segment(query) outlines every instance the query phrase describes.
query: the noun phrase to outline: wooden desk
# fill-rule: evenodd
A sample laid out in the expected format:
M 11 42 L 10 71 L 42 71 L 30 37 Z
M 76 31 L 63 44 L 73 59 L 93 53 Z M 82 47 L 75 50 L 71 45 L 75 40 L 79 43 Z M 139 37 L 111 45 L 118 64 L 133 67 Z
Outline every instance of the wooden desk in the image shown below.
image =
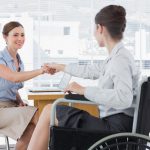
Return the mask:
M 34 92 L 29 92 L 28 95 L 28 100 L 33 100 L 34 102 L 34 106 L 38 108 L 39 108 L 39 114 L 41 113 L 43 108 L 44 108 L 45 105 L 50 103 L 52 104 L 55 100 L 59 98 L 63 98 L 64 97 L 64 93 L 62 92 L 40 92 L 42 93 Z M 99 112 L 97 108 L 98 107 L 93 105 L 77 104 L 72 105 L 77 108 L 82 109 L 87 111 L 91 114 L 95 116 L 99 116 Z

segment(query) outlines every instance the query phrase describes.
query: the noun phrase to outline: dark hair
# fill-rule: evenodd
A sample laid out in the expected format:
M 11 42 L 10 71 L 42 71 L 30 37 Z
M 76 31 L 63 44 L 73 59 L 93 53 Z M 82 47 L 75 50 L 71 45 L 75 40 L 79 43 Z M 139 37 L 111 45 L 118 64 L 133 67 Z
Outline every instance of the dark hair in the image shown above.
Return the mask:
M 126 13 L 125 9 L 121 6 L 114 5 L 111 5 L 107 6 L 100 10 L 95 17 L 95 23 L 98 24 L 105 26 L 110 34 L 112 38 L 116 39 L 120 39 L 119 40 L 123 38 L 123 33 L 125 29 L 126 25 Z
M 20 25 L 23 29 L 23 25 L 18 22 L 14 21 L 10 21 L 12 22 L 8 22 L 8 23 L 4 25 L 3 29 L 2 34 L 7 36 L 9 32 L 13 29 L 17 27 L 20 27 Z

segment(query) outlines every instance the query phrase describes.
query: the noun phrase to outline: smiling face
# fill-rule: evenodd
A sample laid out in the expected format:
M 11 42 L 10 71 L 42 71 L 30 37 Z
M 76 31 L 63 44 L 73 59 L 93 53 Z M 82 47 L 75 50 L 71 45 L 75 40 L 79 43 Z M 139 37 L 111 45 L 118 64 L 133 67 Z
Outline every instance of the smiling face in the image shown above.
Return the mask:
M 24 28 L 20 26 L 18 27 L 16 27 L 11 30 L 8 34 L 9 35 L 4 35 L 4 38 L 7 44 L 7 45 L 10 49 L 14 49 L 17 50 L 21 48 L 22 48 L 23 45 L 25 40 Z

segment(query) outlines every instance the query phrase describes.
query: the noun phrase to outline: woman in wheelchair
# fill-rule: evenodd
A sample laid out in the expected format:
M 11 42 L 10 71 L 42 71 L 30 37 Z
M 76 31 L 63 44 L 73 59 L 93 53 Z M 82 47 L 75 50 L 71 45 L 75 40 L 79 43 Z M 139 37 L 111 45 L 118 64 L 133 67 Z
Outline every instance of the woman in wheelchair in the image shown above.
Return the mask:
M 56 121 L 58 125 L 63 127 L 78 128 L 91 129 L 103 131 L 122 132 L 127 132 L 132 130 L 133 114 L 133 110 L 131 106 L 133 102 L 133 96 L 136 91 L 137 84 L 138 80 L 138 73 L 137 69 L 135 65 L 134 59 L 128 50 L 124 46 L 122 42 L 123 35 L 126 25 L 126 13 L 125 9 L 121 6 L 113 5 L 109 5 L 100 10 L 95 17 L 95 30 L 94 34 L 97 41 L 100 47 L 106 47 L 109 55 L 107 59 L 103 63 L 90 65 L 68 64 L 70 65 L 58 64 L 48 64 L 49 68 L 55 72 L 51 72 L 51 74 L 61 71 L 65 72 L 74 76 L 88 79 L 99 80 L 98 85 L 96 86 L 92 86 L 84 87 L 75 82 L 69 84 L 65 91 L 65 92 L 70 91 L 83 95 L 88 99 L 99 104 L 100 114 L 100 118 L 92 117 L 88 112 L 67 106 L 63 106 L 61 105 L 57 106 L 56 115 Z M 28 147 L 28 150 L 47 150 L 49 135 L 50 115 L 51 105 L 47 105 L 44 109 L 41 115 Z

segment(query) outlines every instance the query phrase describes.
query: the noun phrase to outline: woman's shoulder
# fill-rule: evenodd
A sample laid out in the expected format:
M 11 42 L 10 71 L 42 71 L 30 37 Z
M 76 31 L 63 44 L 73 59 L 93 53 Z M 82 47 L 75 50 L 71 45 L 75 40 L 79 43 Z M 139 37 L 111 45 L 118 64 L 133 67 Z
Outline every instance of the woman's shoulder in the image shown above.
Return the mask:
M 6 62 L 4 54 L 5 53 L 3 49 L 1 52 L 0 50 L 0 64 L 6 64 Z
M 116 67 L 118 65 L 119 66 L 123 66 L 121 67 L 126 66 L 131 66 L 129 65 L 134 66 L 135 66 L 135 60 L 133 56 L 129 50 L 125 48 L 123 48 L 119 50 L 115 56 L 114 58 L 113 56 L 112 63 L 113 65 L 114 63 Z
M 5 47 L 4 49 L 0 50 L 0 58 L 3 58 L 6 52 L 6 51 Z
M 130 51 L 131 50 L 126 49 L 128 48 L 123 47 L 123 48 L 119 50 L 116 56 L 117 57 L 129 59 L 133 59 L 134 61 L 134 58 Z
M 3 58 L 3 50 L 1 50 L 0 53 L 0 58 Z

